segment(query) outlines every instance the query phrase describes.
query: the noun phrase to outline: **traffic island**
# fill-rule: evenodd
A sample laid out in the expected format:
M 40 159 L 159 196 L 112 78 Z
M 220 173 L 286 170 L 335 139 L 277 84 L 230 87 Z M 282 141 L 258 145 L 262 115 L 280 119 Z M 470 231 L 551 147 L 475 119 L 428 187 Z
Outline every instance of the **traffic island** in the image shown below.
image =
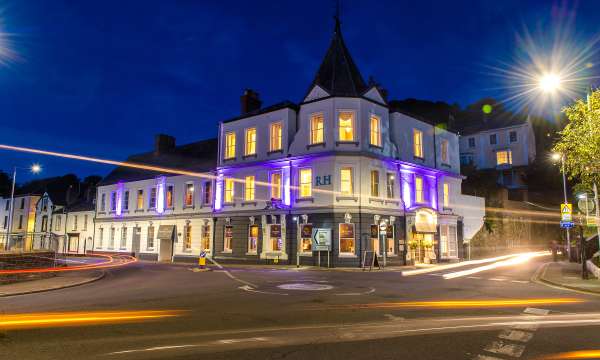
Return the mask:
M 590 279 L 586 280 L 582 279 L 582 268 L 581 264 L 566 262 L 551 262 L 553 263 L 548 263 L 541 267 L 539 272 L 535 275 L 533 281 L 537 280 L 548 284 L 573 290 L 600 294 L 600 280 L 590 276 Z
M 76 272 L 66 272 L 58 274 L 49 278 L 43 278 L 35 280 L 26 281 L 13 283 L 0 286 L 0 297 L 4 297 L 29 294 L 55 290 L 82 285 L 101 279 L 106 273 L 102 270 L 94 270 L 96 271 Z

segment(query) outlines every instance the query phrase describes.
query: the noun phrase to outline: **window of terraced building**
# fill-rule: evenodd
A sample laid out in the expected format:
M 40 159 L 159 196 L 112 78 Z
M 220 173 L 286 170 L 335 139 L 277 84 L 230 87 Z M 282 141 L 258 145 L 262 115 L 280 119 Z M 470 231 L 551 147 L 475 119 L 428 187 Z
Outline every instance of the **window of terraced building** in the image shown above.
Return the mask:
M 270 151 L 277 151 L 282 149 L 282 124 L 281 122 L 278 122 L 270 124 Z
M 370 143 L 371 145 L 381 147 L 381 127 L 380 118 L 374 115 L 371 115 L 370 122 Z
M 127 227 L 122 227 L 121 232 L 120 247 L 121 249 L 125 249 L 126 248 L 127 238 Z
M 320 113 L 311 115 L 310 126 L 311 124 L 311 131 L 310 144 L 319 144 L 324 143 L 324 118 L 322 113 Z
M 245 130 L 245 156 L 257 154 L 256 153 L 256 128 L 250 128 Z
M 227 132 L 225 136 L 225 159 L 230 159 L 235 158 L 236 136 L 234 132 Z
M 117 195 L 117 194 L 114 190 L 110 195 L 110 211 L 116 211 Z
M 270 182 L 271 195 L 271 199 L 281 199 L 281 172 L 278 171 L 276 172 L 271 173 Z
M 448 164 L 449 160 L 448 155 L 448 147 L 449 143 L 447 139 L 446 141 L 445 139 L 441 141 L 441 160 L 443 164 Z
M 207 224 L 202 226 L 201 243 L 201 249 L 205 251 L 210 251 L 211 237 L 210 225 Z
M 447 208 L 448 206 L 449 208 L 449 184 L 447 183 L 443 183 L 443 206 Z
M 345 167 L 340 169 L 340 191 L 342 195 L 346 195 L 346 196 L 354 194 L 353 193 L 353 183 L 352 168 L 350 167 Z
M 142 210 L 144 206 L 144 197 L 143 190 L 139 189 L 141 190 L 137 190 L 136 201 L 136 206 L 137 210 Z
M 185 199 L 184 205 L 187 207 L 193 206 L 194 194 L 194 184 L 192 183 L 188 183 L 186 184 L 185 185 L 185 196 L 184 201 Z
M 129 210 L 129 191 L 125 191 L 123 197 L 123 210 Z
M 419 176 L 415 176 L 415 202 L 419 203 L 423 203 L 424 201 L 423 178 Z
M 224 198 L 224 202 L 227 203 L 233 203 L 234 201 L 234 179 L 232 178 L 227 178 L 225 179 Z
M 248 245 L 248 253 L 253 253 L 251 254 L 257 253 L 257 248 L 259 233 L 259 226 L 257 225 L 251 225 L 249 226 Z
M 370 186 L 371 190 L 371 196 L 374 197 L 379 197 L 379 171 L 375 170 L 372 170 L 370 174 L 371 182 Z
M 166 208 L 173 208 L 173 185 L 168 185 L 167 188 L 165 200 L 166 202 Z
M 212 195 L 212 182 L 210 181 L 208 181 L 204 183 L 203 202 L 205 204 L 209 204 L 211 203 Z
M 303 168 L 305 169 L 300 169 L 299 176 L 299 182 L 300 182 L 299 186 L 300 192 L 299 196 L 302 197 L 311 197 L 312 195 L 312 169 L 308 168 Z
M 147 249 L 149 250 L 153 250 L 154 246 L 154 228 L 153 226 L 149 226 L 147 230 L 148 231 L 147 236 Z
M 343 111 L 338 114 L 339 137 L 339 141 L 354 141 L 354 113 L 347 111 Z
M 184 231 L 185 235 L 183 244 L 184 250 L 188 250 L 191 249 L 192 245 L 192 228 L 190 224 L 186 224 Z
M 355 255 L 355 241 L 354 228 L 354 224 L 350 223 L 339 223 L 339 250 L 340 254 Z
M 245 179 L 245 184 L 244 199 L 247 201 L 253 201 L 255 198 L 255 176 L 246 176 Z
M 422 131 L 415 129 L 413 129 L 413 137 L 414 153 L 414 157 L 420 158 L 424 158 L 423 149 L 423 135 Z
M 233 231 L 233 227 L 227 224 L 224 228 L 224 237 L 223 252 L 232 252 L 232 245 Z
M 155 209 L 156 207 L 156 205 L 157 189 L 154 187 L 150 189 L 149 206 L 150 209 Z
M 56 218 L 55 231 L 59 231 L 61 228 L 61 217 L 59 214 Z

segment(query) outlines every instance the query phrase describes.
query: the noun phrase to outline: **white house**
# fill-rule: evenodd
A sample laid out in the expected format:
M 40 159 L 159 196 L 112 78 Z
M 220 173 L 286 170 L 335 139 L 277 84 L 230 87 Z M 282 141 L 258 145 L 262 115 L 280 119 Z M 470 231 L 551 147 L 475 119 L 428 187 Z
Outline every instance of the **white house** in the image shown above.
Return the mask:
M 36 206 L 41 196 L 33 194 L 17 194 L 14 198 L 14 203 L 12 207 L 12 225 L 9 232 L 9 228 L 11 209 L 11 198 L 0 198 L 0 218 L 2 222 L 2 231 L 0 235 L 0 241 L 4 248 L 10 231 L 10 242 L 7 247 L 10 249 L 31 249 L 33 242 L 33 234 L 35 230 L 36 214 Z

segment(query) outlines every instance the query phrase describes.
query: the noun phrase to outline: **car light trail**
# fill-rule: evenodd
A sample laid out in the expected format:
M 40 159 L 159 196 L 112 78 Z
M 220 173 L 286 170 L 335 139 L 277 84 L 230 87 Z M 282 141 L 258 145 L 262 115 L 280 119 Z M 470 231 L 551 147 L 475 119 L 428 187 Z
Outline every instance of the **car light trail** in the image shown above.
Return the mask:
M 106 257 L 108 260 L 103 262 L 91 264 L 62 267 L 31 268 L 27 269 L 14 269 L 0 270 L 0 275 L 11 275 L 31 273 L 63 272 L 70 271 L 76 271 L 100 269 L 123 266 L 131 263 L 138 262 L 137 258 L 127 255 L 121 255 L 119 256 L 125 259 L 123 261 L 115 262 L 115 258 L 109 255 L 95 254 L 94 256 Z
M 584 300 L 575 298 L 536 298 L 532 299 L 512 299 L 490 300 L 451 300 L 429 301 L 390 302 L 384 303 L 351 304 L 345 305 L 334 305 L 316 308 L 320 309 L 378 309 L 401 308 L 417 308 L 448 309 L 471 308 L 508 307 L 513 307 L 537 305 L 557 305 L 579 303 L 585 302 Z M 315 307 L 311 307 L 313 310 Z
M 600 359 L 600 350 L 581 350 L 579 351 L 567 352 L 563 353 L 555 354 L 539 358 L 544 360 L 563 359 Z
M 518 254 L 514 254 L 506 255 L 490 258 L 474 260 L 466 261 L 455 263 L 443 265 L 438 265 L 427 268 L 414 270 L 401 271 L 402 276 L 408 276 L 424 274 L 434 272 L 438 272 L 444 270 L 471 265 L 481 264 L 486 263 L 494 262 L 510 258 L 525 254 L 524 253 L 520 253 Z
M 443 276 L 444 279 L 452 279 L 466 276 L 481 272 L 490 270 L 495 269 L 500 267 L 504 267 L 516 265 L 524 263 L 528 261 L 532 258 L 542 256 L 547 256 L 551 254 L 547 251 L 542 251 L 540 252 L 533 252 L 521 254 L 513 258 L 506 260 L 500 261 L 490 264 L 475 268 L 451 273 L 445 274 Z
M 184 311 L 166 310 L 154 310 L 150 311 L 140 311 L 94 312 L 51 313 L 21 314 L 8 315 L 0 316 L 0 329 L 18 329 L 48 327 L 56 327 L 86 325 L 92 325 L 127 322 L 134 322 L 181 316 Z

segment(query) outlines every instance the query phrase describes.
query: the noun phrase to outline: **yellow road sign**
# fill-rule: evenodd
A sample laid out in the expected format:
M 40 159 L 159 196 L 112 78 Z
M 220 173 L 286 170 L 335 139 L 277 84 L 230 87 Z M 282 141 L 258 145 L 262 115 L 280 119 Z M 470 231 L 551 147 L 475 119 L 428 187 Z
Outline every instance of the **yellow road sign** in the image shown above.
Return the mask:
M 562 204 L 561 205 L 561 220 L 564 221 L 572 221 L 572 204 L 568 203 L 564 203 Z

